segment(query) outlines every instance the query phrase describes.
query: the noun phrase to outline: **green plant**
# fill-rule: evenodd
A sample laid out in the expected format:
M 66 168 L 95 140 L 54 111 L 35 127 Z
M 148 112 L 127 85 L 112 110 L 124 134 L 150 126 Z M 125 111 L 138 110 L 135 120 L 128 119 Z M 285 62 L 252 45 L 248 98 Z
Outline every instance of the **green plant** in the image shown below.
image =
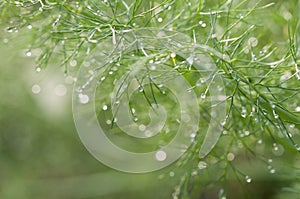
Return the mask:
M 36 71 L 41 71 L 47 66 L 60 65 L 67 76 L 75 77 L 81 65 L 88 64 L 85 60 L 97 47 L 99 43 L 109 40 L 115 45 L 122 32 L 136 31 L 142 28 L 153 28 L 170 31 L 177 31 L 190 37 L 189 43 L 201 45 L 204 52 L 211 57 L 218 70 L 202 79 L 194 72 L 198 72 L 187 57 L 176 55 L 172 57 L 170 49 L 145 49 L 141 48 L 132 55 L 124 49 L 122 60 L 112 60 L 114 65 L 121 66 L 103 89 L 108 92 L 114 88 L 114 78 L 119 77 L 128 71 L 126 67 L 145 57 L 150 61 L 165 60 L 165 64 L 185 77 L 192 87 L 201 97 L 199 106 L 204 115 L 199 122 L 205 127 L 211 116 L 209 112 L 211 104 L 205 102 L 206 97 L 211 95 L 208 90 L 215 74 L 220 75 L 224 83 L 226 95 L 222 100 L 228 107 L 226 115 L 219 124 L 223 126 L 222 135 L 213 150 L 205 157 L 199 156 L 199 150 L 203 143 L 204 136 L 199 132 L 195 136 L 195 140 L 186 153 L 176 164 L 181 173 L 181 180 L 173 193 L 173 198 L 196 198 L 200 191 L 204 198 L 213 198 L 209 190 L 212 186 L 212 195 L 219 189 L 219 198 L 238 198 L 233 191 L 239 183 L 245 188 L 242 196 L 250 198 L 263 197 L 263 193 L 254 190 L 255 186 L 244 185 L 256 180 L 261 181 L 260 169 L 265 170 L 276 177 L 265 177 L 279 183 L 275 186 L 283 187 L 285 183 L 294 188 L 282 189 L 297 192 L 299 168 L 297 168 L 300 138 L 299 133 L 300 124 L 299 83 L 300 78 L 299 67 L 299 17 L 296 9 L 300 1 L 287 1 L 270 2 L 266 0 L 254 1 L 210 1 L 198 0 L 184 1 L 174 0 L 156 1 L 130 0 L 100 1 L 93 0 L 79 1 L 7 1 L 0 2 L 2 25 L 11 34 L 5 33 L 9 37 L 15 37 L 14 33 L 25 29 L 31 40 L 25 55 L 37 57 Z M 162 98 L 160 86 L 154 81 L 142 90 L 142 96 L 136 96 L 136 102 L 144 105 L 130 104 L 140 114 L 143 121 L 147 121 L 147 115 L 141 107 L 153 104 L 158 99 Z M 175 135 L 164 133 L 158 140 L 154 140 L 158 147 L 168 142 Z M 177 115 L 170 118 L 170 131 L 175 132 Z M 176 109 L 176 100 L 160 100 L 167 106 Z M 111 119 L 111 134 L 114 134 L 114 114 L 106 116 Z M 99 121 L 105 124 L 106 120 L 101 121 L 102 104 L 98 104 Z M 139 146 L 133 150 L 150 150 L 154 145 L 150 145 L 146 149 Z M 137 79 L 139 86 L 143 86 L 141 77 Z M 105 71 L 107 75 L 112 71 L 112 67 Z M 167 75 L 169 71 L 160 71 Z M 277 189 L 269 189 L 273 192 Z M 283 177 L 288 174 L 288 178 Z M 272 193 L 267 193 L 272 197 Z

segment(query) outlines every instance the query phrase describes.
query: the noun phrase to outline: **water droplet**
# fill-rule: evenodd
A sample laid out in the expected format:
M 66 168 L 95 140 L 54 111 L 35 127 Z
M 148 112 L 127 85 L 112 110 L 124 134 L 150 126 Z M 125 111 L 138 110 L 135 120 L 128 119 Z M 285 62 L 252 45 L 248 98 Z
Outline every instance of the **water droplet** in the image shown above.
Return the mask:
M 87 104 L 89 101 L 89 96 L 88 95 L 80 94 L 79 95 L 79 99 L 80 103 L 85 104 Z
M 274 174 L 276 171 L 273 167 L 270 171 L 271 174 Z
M 172 171 L 169 173 L 170 177 L 174 177 L 175 175 L 176 174 Z
M 300 112 L 300 106 L 297 106 L 295 109 L 296 112 Z
M 75 78 L 71 76 L 67 76 L 65 79 L 65 83 L 67 84 L 71 84 L 76 81 L 76 78 Z
M 146 130 L 146 126 L 142 124 L 139 126 L 139 130 L 141 131 L 145 131 Z
M 70 66 L 74 67 L 77 66 L 77 61 L 75 60 L 71 60 L 70 62 Z
M 107 120 L 106 123 L 107 124 L 109 125 L 113 123 L 112 122 L 111 120 Z
M 30 31 L 33 27 L 32 26 L 32 25 L 29 24 L 27 27 Z
M 120 100 L 117 98 L 116 97 L 114 104 L 116 104 L 116 105 L 120 103 Z
M 245 136 L 249 136 L 250 134 L 250 132 L 248 131 L 246 131 L 244 132 Z
M 260 139 L 256 142 L 259 144 L 262 144 L 263 143 L 262 139 Z
M 164 151 L 160 150 L 162 151 L 157 151 L 155 155 L 156 159 L 156 160 L 160 161 L 164 161 L 167 157 L 167 155 Z
M 170 55 L 171 58 L 175 58 L 176 57 L 176 53 L 172 52 Z
M 189 57 L 185 60 L 189 63 L 187 64 L 193 65 L 194 59 L 192 56 L 190 57 Z
M 36 70 L 36 72 L 41 72 L 41 68 L 39 67 L 37 67 Z
M 149 69 L 153 71 L 156 70 L 156 66 L 154 65 L 150 65 Z
M 252 181 L 252 180 L 249 176 L 245 176 L 245 179 L 247 183 L 251 183 Z
M 27 58 L 28 57 L 32 56 L 32 54 L 31 50 L 27 50 L 25 54 L 26 54 Z
M 101 83 L 102 82 L 107 78 L 103 76 L 103 77 L 100 78 Z
M 201 26 L 203 28 L 204 28 L 208 25 L 206 23 L 202 23 Z
M 163 20 L 160 16 L 157 20 L 158 22 L 162 22 Z
M 244 118 L 246 118 L 247 115 L 247 111 L 245 107 L 244 106 L 242 107 L 241 116 Z
M 275 109 L 276 107 L 276 105 L 272 103 L 270 105 L 272 109 Z
M 144 90 L 142 86 L 139 86 L 138 90 L 139 92 L 143 92 Z
M 203 169 L 207 168 L 207 163 L 203 161 L 200 161 L 198 164 L 198 168 L 201 169 Z
M 273 147 L 272 151 L 274 155 L 279 156 L 283 155 L 284 151 L 284 147 L 282 145 L 274 143 L 273 146 Z
M 197 134 L 194 132 L 190 134 L 191 139 L 192 138 L 195 138 Z
M 32 86 L 32 92 L 35 94 L 39 94 L 41 91 L 41 87 L 38 85 L 36 84 Z
M 227 160 L 229 161 L 233 161 L 235 157 L 236 156 L 232 153 L 228 153 L 227 156 Z
M 202 98 L 200 99 L 205 99 L 206 97 L 206 93 L 202 93 L 200 97 Z
M 279 116 L 273 109 L 273 115 L 276 120 L 277 118 L 278 120 Z
M 105 110 L 103 111 L 108 110 L 108 106 L 107 105 L 103 105 L 102 108 L 102 110 Z
M 221 122 L 221 125 L 224 126 L 225 125 L 227 120 L 225 119 L 224 118 Z
M 268 162 L 271 163 L 274 161 L 272 159 L 268 159 Z
M 65 85 L 59 84 L 61 85 L 57 85 L 54 90 L 55 95 L 59 96 L 60 97 L 65 96 L 67 92 L 67 87 L 66 89 Z
M 138 121 L 138 118 L 136 117 L 135 116 L 133 120 L 136 122 Z
M 250 37 L 248 41 L 248 45 L 251 45 L 249 46 L 254 47 L 258 45 L 258 41 L 257 38 L 253 37 Z

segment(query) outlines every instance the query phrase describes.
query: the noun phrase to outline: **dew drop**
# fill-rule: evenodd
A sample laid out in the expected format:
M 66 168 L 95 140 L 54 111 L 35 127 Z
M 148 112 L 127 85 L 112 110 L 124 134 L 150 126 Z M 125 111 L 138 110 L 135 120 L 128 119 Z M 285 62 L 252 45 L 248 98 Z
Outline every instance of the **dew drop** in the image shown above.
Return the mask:
M 158 22 L 162 22 L 163 20 L 160 16 L 157 20 Z
M 197 134 L 194 132 L 190 134 L 191 139 L 192 138 L 195 138 Z
M 142 124 L 139 126 L 139 130 L 141 131 L 145 131 L 146 130 L 146 126 Z
M 200 99 L 205 99 L 206 97 L 206 93 L 202 93 L 200 97 L 202 98 Z
M 250 37 L 248 41 L 248 44 L 253 47 L 257 46 L 258 45 L 258 41 L 257 38 L 253 37 Z
M 161 150 L 162 151 L 157 151 L 155 155 L 156 159 L 156 160 L 161 161 L 162 161 L 166 160 L 167 156 L 167 154 L 165 152 Z
M 111 120 L 107 120 L 106 123 L 107 124 L 109 125 L 113 123 L 112 122 Z
M 300 112 L 300 106 L 297 106 L 295 109 L 296 112 Z
M 163 84 L 159 83 L 156 85 L 160 88 L 164 87 L 163 86 Z
M 235 155 L 232 153 L 228 153 L 227 156 L 227 160 L 229 161 L 233 161 L 235 159 Z
M 189 63 L 187 64 L 193 65 L 194 59 L 193 57 L 189 57 L 185 60 Z
M 31 50 L 27 50 L 25 54 L 26 54 L 27 58 L 28 57 L 32 56 L 32 54 Z
M 79 102 L 83 104 L 87 104 L 89 101 L 89 96 L 88 95 L 80 94 L 79 95 Z
M 262 144 L 263 143 L 262 139 L 260 139 L 256 142 L 259 144 Z
M 102 108 L 102 110 L 105 110 L 103 111 L 108 110 L 108 106 L 107 105 L 103 105 Z
M 153 71 L 156 70 L 156 66 L 154 65 L 152 65 L 148 68 Z
M 28 25 L 27 28 L 30 30 L 33 28 L 32 25 Z
M 273 147 L 272 151 L 274 155 L 279 156 L 283 155 L 284 151 L 284 147 L 282 145 L 274 143 L 273 146 Z
M 70 66 L 74 67 L 77 66 L 77 61 L 75 60 L 71 60 L 70 62 Z
M 176 57 L 176 53 L 172 52 L 170 55 L 171 58 L 175 58 Z
M 271 174 L 274 174 L 276 171 L 273 167 L 270 171 Z
M 175 175 L 176 174 L 172 171 L 169 173 L 170 177 L 174 177 Z
M 247 115 L 247 111 L 245 107 L 244 106 L 242 107 L 241 116 L 244 118 L 246 118 Z
M 221 125 L 224 126 L 225 125 L 227 120 L 225 119 L 224 118 L 221 122 Z
M 252 180 L 249 176 L 245 176 L 245 179 L 247 183 L 251 183 L 252 181 Z
M 60 97 L 65 96 L 67 92 L 67 87 L 66 89 L 65 85 L 61 84 L 59 85 L 57 85 L 54 90 L 55 95 L 59 96 Z
M 101 83 L 102 82 L 107 78 L 103 76 L 103 77 L 100 78 Z
M 71 84 L 76 81 L 76 78 L 75 78 L 71 76 L 67 76 L 65 79 L 65 83 L 67 84 Z
M 244 132 L 245 136 L 249 136 L 250 134 L 250 132 L 248 131 L 246 131 Z
M 273 109 L 273 113 L 274 119 L 278 119 L 279 117 L 279 116 Z
M 297 144 L 295 144 L 295 146 L 296 150 L 300 152 L 300 146 Z
M 200 161 L 198 164 L 198 168 L 201 169 L 203 169 L 207 168 L 207 163 L 203 161 Z
M 139 92 L 143 92 L 144 90 L 142 86 L 139 86 L 138 90 Z
M 37 67 L 36 70 L 36 72 L 41 72 L 41 68 L 39 67 Z
M 41 87 L 38 85 L 36 84 L 32 86 L 32 92 L 35 94 L 39 94 L 41 91 Z

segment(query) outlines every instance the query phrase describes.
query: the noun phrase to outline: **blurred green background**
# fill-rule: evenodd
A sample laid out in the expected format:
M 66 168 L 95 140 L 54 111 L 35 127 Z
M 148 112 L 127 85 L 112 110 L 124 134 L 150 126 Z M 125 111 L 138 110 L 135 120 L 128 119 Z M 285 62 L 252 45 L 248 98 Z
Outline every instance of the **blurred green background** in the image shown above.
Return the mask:
M 9 34 L 0 32 L 0 147 L 0 199 L 33 199 L 37 198 L 50 199 L 54 198 L 115 199 L 134 199 L 171 198 L 175 187 L 180 181 L 185 168 L 178 168 L 174 165 L 163 170 L 147 174 L 127 174 L 113 170 L 103 165 L 92 157 L 85 148 L 78 137 L 72 117 L 71 102 L 72 85 L 69 78 L 64 76 L 60 67 L 53 64 L 38 74 L 35 70 L 35 61 L 33 57 L 28 57 L 28 44 L 30 39 L 26 30 L 22 30 L 18 33 Z M 295 165 L 300 162 L 299 155 L 286 150 L 286 154 L 275 159 L 273 164 L 282 171 L 281 176 L 270 175 L 262 163 L 247 165 L 246 157 L 240 156 L 243 161 L 234 163 L 246 170 L 256 178 L 248 187 L 248 191 L 252 192 L 252 198 L 299 198 L 300 184 L 297 169 L 288 167 L 290 162 Z M 273 18 L 258 19 L 262 24 L 266 24 L 269 33 L 274 33 L 270 36 L 262 32 L 266 41 L 270 40 L 275 41 L 285 46 L 287 39 L 287 28 L 281 20 L 278 13 L 289 10 L 293 13 L 297 0 L 291 1 L 277 1 L 282 3 L 275 8 L 280 12 L 274 14 Z M 218 195 L 221 185 L 211 181 L 216 171 L 220 173 L 220 168 L 216 166 L 209 173 L 205 173 L 196 180 L 192 193 L 192 198 L 215 199 Z M 242 198 L 244 194 L 238 182 L 230 176 L 227 187 L 230 192 L 231 198 Z M 282 187 L 293 187 L 290 193 L 282 192 Z M 33 55 L 39 52 L 32 52 Z
M 166 170 L 150 174 L 138 175 L 121 173 L 106 167 L 92 157 L 85 148 L 79 139 L 73 122 L 71 108 L 71 96 L 72 86 L 58 66 L 51 66 L 46 70 L 39 73 L 35 71 L 34 57 L 26 57 L 27 40 L 26 33 L 20 33 L 9 38 L 3 36 L 0 45 L 0 133 L 0 199 L 52 198 L 169 198 L 173 190 L 173 187 L 178 180 L 171 181 L 161 179 Z M 176 174 L 172 179 L 177 178 Z

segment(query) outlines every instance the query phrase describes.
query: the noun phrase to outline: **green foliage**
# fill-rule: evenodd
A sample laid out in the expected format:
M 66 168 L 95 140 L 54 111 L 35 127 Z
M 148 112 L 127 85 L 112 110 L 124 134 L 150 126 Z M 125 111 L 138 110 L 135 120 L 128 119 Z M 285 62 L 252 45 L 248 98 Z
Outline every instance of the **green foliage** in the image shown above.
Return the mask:
M 35 52 L 37 70 L 56 65 L 62 66 L 66 74 L 73 75 L 96 45 L 107 39 L 114 41 L 123 31 L 134 31 L 142 27 L 177 31 L 188 35 L 198 44 L 206 46 L 206 50 L 218 67 L 217 73 L 221 75 L 226 87 L 226 97 L 223 102 L 228 104 L 227 116 L 220 123 L 224 129 L 217 145 L 209 155 L 202 160 L 198 157 L 203 138 L 200 131 L 196 136 L 196 140 L 182 159 L 176 163 L 176 168 L 180 174 L 180 178 L 173 194 L 173 198 L 199 198 L 199 194 L 204 198 L 276 198 L 293 197 L 295 193 L 299 193 L 299 176 L 300 126 L 300 78 L 299 17 L 297 11 L 300 2 L 296 0 L 271 2 L 267 0 L 224 1 L 220 0 L 207 1 L 203 0 L 170 0 L 160 1 L 130 0 L 100 1 L 96 0 L 74 1 L 51 1 L 37 0 L 23 1 L 7 0 L 0 2 L 1 24 L 5 29 L 4 38 L 17 36 L 17 32 L 26 31 L 30 38 L 27 52 Z M 179 57 L 175 57 L 179 67 L 178 73 L 184 75 L 188 81 L 194 82 L 193 70 Z M 160 90 L 147 87 L 145 91 L 147 100 L 155 101 L 155 96 L 160 97 Z M 171 52 L 163 49 L 159 52 L 151 50 L 150 58 L 167 58 Z M 128 57 L 123 64 L 128 65 L 145 55 L 139 51 L 134 57 Z M 170 99 L 171 103 L 165 102 L 166 106 L 174 107 L 176 103 Z M 264 192 L 264 183 L 271 184 Z M 161 139 L 165 141 L 171 139 L 165 135 Z M 110 90 L 114 81 L 104 89 Z M 202 104 L 204 111 L 209 104 Z M 142 102 L 141 96 L 136 96 L 137 100 Z M 177 123 L 173 117 L 169 123 Z M 132 105 L 138 112 L 142 112 L 139 108 Z M 119 70 L 119 75 L 127 71 Z M 235 190 L 242 186 L 241 192 Z M 207 118 L 203 118 L 203 126 Z M 168 63 L 173 64 L 171 58 Z M 134 150 L 147 150 L 138 148 Z M 200 87 L 198 92 L 203 92 Z

